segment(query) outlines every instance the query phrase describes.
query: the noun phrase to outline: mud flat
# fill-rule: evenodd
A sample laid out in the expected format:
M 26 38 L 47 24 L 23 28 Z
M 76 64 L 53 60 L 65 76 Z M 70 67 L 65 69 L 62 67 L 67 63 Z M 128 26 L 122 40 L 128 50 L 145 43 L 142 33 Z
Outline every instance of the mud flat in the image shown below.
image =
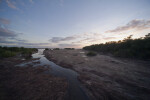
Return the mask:
M 49 70 L 51 70 L 50 69 L 43 66 L 38 66 L 34 67 L 31 65 L 30 64 L 25 67 L 14 66 L 16 65 L 25 62 L 23 63 L 36 60 L 38 59 L 36 59 L 20 60 L 23 58 L 17 57 L 12 57 L 10 58 L 0 59 L 0 100 L 64 100 L 65 95 L 67 91 L 67 85 L 68 85 L 65 79 L 63 78 L 56 77 L 50 74 L 46 74 L 45 72 Z
M 76 71 L 80 74 L 78 78 L 87 89 L 89 94 L 93 99 L 98 100 L 150 100 L 150 61 L 135 60 L 127 59 L 121 59 L 112 57 L 110 56 L 97 54 L 99 55 L 92 57 L 87 57 L 86 55 L 87 51 L 81 50 L 45 50 L 44 53 L 47 59 L 48 59 L 64 67 L 69 68 Z

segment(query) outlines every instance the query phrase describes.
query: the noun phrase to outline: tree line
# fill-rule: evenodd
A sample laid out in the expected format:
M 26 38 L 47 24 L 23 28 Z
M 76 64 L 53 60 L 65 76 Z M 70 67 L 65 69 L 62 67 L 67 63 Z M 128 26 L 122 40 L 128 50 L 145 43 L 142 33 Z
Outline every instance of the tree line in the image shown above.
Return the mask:
M 96 44 L 88 46 L 83 47 L 83 49 L 93 51 L 107 53 L 109 53 L 115 56 L 121 57 L 132 58 L 148 59 L 150 58 L 150 34 L 149 32 L 146 36 L 145 34 L 145 37 L 138 38 L 136 39 L 132 39 L 132 35 L 128 36 L 129 37 L 122 39 L 124 40 L 114 41 L 98 44 Z

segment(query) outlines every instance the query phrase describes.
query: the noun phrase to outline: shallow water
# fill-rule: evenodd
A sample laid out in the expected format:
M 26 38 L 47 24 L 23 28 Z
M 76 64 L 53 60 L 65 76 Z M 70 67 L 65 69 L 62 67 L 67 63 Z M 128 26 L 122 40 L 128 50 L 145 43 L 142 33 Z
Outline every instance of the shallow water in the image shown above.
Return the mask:
M 78 73 L 72 70 L 66 68 L 60 67 L 62 66 L 57 65 L 51 61 L 50 61 L 45 57 L 44 57 L 43 53 L 44 49 L 38 49 L 38 53 L 32 54 L 32 57 L 35 58 L 39 58 L 39 60 L 35 60 L 34 62 L 41 62 L 37 64 L 36 64 L 32 62 L 25 63 L 18 65 L 21 66 L 26 66 L 28 64 L 34 64 L 35 67 L 41 65 L 46 66 L 44 65 L 50 66 L 50 70 L 51 69 L 48 73 L 52 73 L 51 74 L 59 77 L 63 77 L 66 78 L 69 84 L 68 90 L 68 94 L 66 95 L 65 100 L 89 100 L 89 99 L 86 93 L 85 94 L 85 89 L 80 83 L 77 78 L 78 74 Z

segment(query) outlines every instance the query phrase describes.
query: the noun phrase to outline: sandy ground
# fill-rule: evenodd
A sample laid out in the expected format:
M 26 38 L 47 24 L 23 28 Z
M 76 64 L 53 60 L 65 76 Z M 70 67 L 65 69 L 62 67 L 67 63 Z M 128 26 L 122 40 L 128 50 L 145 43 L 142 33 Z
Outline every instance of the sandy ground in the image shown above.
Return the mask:
M 89 95 L 93 97 L 93 100 L 143 100 L 150 100 L 150 61 L 133 60 L 129 59 L 125 59 L 121 58 L 121 59 L 105 55 L 102 55 L 98 54 L 97 56 L 91 57 L 87 57 L 86 55 L 87 51 L 81 50 L 47 50 L 43 52 L 48 59 L 53 61 L 59 65 L 72 69 L 76 71 L 81 75 L 78 77 L 81 82 L 85 85 L 89 92 Z
M 10 58 L 0 59 L 0 100 L 64 100 L 67 91 L 67 87 L 68 85 L 65 79 L 57 77 L 55 77 L 49 74 L 44 73 L 46 72 L 50 69 L 43 66 L 32 67 L 32 65 L 29 65 L 25 67 L 20 67 L 14 66 L 23 62 L 27 62 L 33 60 L 38 60 L 36 59 L 20 60 L 23 58 L 17 57 L 12 57 Z

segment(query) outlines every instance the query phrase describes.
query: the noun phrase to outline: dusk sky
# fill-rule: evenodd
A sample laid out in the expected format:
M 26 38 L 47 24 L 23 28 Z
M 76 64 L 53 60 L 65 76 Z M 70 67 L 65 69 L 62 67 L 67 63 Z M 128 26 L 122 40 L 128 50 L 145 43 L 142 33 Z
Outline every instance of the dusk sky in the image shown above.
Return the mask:
M 70 47 L 75 48 L 81 48 L 85 46 L 93 44 L 104 43 L 108 41 L 115 41 L 120 40 L 130 35 L 133 35 L 133 38 L 143 37 L 148 33 L 150 33 L 150 0 L 0 0 L 0 46 L 9 46 L 38 47 L 42 47 L 57 48 L 55 47 L 64 48 Z

